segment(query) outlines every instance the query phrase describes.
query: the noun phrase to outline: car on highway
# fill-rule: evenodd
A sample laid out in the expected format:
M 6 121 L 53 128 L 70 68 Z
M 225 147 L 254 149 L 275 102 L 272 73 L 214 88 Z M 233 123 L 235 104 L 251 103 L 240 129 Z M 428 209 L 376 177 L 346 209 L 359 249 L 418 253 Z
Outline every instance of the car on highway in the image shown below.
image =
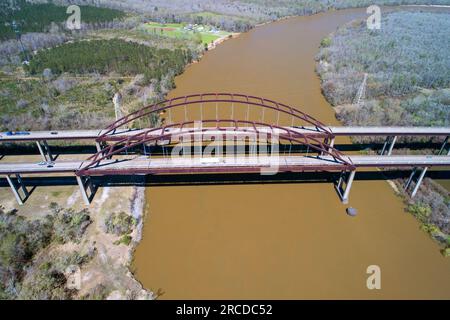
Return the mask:
M 26 135 L 30 135 L 30 132 L 26 131 L 8 131 L 4 133 L 7 136 Z

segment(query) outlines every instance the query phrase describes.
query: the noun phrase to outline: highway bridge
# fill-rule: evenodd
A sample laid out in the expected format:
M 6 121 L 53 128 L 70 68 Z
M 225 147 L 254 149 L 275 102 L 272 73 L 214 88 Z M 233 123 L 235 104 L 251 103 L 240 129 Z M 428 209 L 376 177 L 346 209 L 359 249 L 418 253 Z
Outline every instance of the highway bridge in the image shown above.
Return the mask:
M 131 175 L 255 173 L 270 174 L 293 172 L 340 172 L 340 177 L 334 184 L 342 201 L 347 204 L 351 187 L 356 171 L 361 168 L 413 168 L 404 189 L 412 188 L 411 197 L 416 194 L 428 168 L 436 166 L 450 168 L 450 151 L 448 147 L 450 128 L 436 127 L 329 127 L 296 108 L 267 99 L 239 94 L 219 93 L 210 93 L 180 97 L 150 105 L 119 119 L 104 129 L 86 130 L 11 132 L 0 133 L 0 143 L 35 142 L 43 159 L 41 163 L 9 163 L 5 160 L 0 161 L 0 174 L 5 176 L 18 202 L 22 205 L 29 195 L 22 175 L 37 175 L 42 177 L 67 173 L 76 177 L 84 200 L 89 205 L 95 188 L 91 176 Z M 334 147 L 335 139 L 340 136 L 383 136 L 386 140 L 379 155 L 346 155 Z M 391 155 L 398 136 L 431 136 L 442 140 L 442 146 L 436 155 Z M 85 160 L 55 161 L 49 144 L 53 141 L 76 141 L 89 140 L 96 144 L 97 152 Z M 157 147 L 164 149 L 162 154 L 156 154 L 152 151 Z

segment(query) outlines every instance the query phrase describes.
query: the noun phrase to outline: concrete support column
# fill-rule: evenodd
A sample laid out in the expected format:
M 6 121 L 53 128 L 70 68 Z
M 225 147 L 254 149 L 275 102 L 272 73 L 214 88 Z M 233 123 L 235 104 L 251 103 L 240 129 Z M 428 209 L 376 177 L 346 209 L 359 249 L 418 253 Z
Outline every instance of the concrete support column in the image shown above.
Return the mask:
M 416 173 L 417 169 L 418 168 L 413 168 L 412 172 L 404 186 L 404 190 L 408 190 L 408 188 L 409 188 L 412 181 Z
M 85 177 L 80 176 L 76 176 L 77 183 L 78 183 L 83 200 L 84 201 L 86 205 L 90 205 L 91 201 L 92 200 L 94 196 L 96 191 L 96 188 L 93 184 L 90 177 L 89 176 Z M 90 194 L 88 194 L 88 189 L 89 191 Z
M 50 161 L 53 161 L 54 159 L 53 155 L 52 154 L 49 146 L 46 140 L 44 140 L 43 143 L 44 147 Z
M 438 154 L 438 155 L 442 155 L 446 153 L 447 152 L 447 155 L 450 155 L 450 147 L 448 151 L 447 150 L 446 152 L 446 147 L 448 143 L 450 137 L 448 136 L 447 136 L 443 143 L 443 144 Z
M 29 196 L 29 193 L 19 174 L 16 174 L 17 184 L 17 186 L 14 182 L 9 175 L 6 175 L 6 178 L 17 201 L 19 205 L 23 205 L 26 200 Z M 22 196 L 21 194 L 21 190 L 23 194 Z
M 392 137 L 390 146 L 388 151 L 387 156 L 391 156 L 392 152 L 393 149 L 397 139 L 397 136 L 393 136 L 395 137 Z
M 37 146 L 43 161 L 47 162 L 47 160 L 48 162 L 47 157 L 39 141 L 36 141 Z
M 47 162 L 49 161 L 53 161 L 53 157 L 49 146 L 46 140 L 42 140 L 42 145 L 40 141 L 36 141 L 37 146 L 43 160 L 43 161 Z
M 386 139 L 381 152 L 380 155 L 385 155 L 386 151 L 387 151 L 387 153 L 386 155 L 389 156 L 392 154 L 392 151 L 396 142 L 397 138 L 397 136 L 388 136 Z
M 412 198 L 414 198 L 419 189 L 419 188 L 426 173 L 428 168 L 426 167 L 424 168 L 423 168 L 421 173 L 412 192 L 411 197 Z
M 338 182 L 335 186 L 338 194 L 341 200 L 344 204 L 347 204 L 349 200 L 349 195 L 351 190 L 352 184 L 356 173 L 355 169 L 349 173 L 347 180 L 345 181 L 344 181 L 347 174 L 344 172 L 342 172 Z M 345 182 L 345 190 L 342 185 Z
M 344 194 L 342 198 L 342 202 L 345 204 L 347 204 L 349 199 L 349 195 L 351 188 L 355 175 L 356 171 L 354 170 L 355 171 L 351 171 L 349 177 L 347 181 L 345 190 Z

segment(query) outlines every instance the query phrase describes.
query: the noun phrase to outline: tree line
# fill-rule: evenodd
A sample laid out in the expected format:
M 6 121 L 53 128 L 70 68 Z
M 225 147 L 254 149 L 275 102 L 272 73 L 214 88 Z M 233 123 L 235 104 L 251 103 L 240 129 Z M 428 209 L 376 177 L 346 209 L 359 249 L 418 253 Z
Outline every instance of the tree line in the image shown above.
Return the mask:
M 131 75 L 144 74 L 147 82 L 153 79 L 161 80 L 163 76 L 169 73 L 180 74 L 184 69 L 185 65 L 191 62 L 192 58 L 192 54 L 190 50 L 177 49 L 173 50 L 165 49 L 160 49 L 139 44 L 116 39 L 110 40 L 98 40 L 80 41 L 69 43 L 47 50 L 40 51 L 31 59 L 30 63 L 26 68 L 32 75 L 41 74 L 46 69 L 50 69 L 53 73 L 58 74 L 66 72 L 78 74 L 89 73 L 95 73 L 106 74 L 114 72 L 124 75 Z
M 5 40 L 14 38 L 15 34 L 13 29 L 12 22 L 15 21 L 18 29 L 21 33 L 36 32 L 43 32 L 48 31 L 52 23 L 62 23 L 66 21 L 69 16 L 66 12 L 67 7 L 63 6 L 58 6 L 52 3 L 30 3 L 24 0 L 15 0 L 11 5 L 9 1 L 5 1 L 0 7 L 0 40 Z M 83 24 L 102 24 L 123 18 L 126 14 L 118 10 L 107 8 L 100 8 L 93 6 L 80 6 L 81 12 L 81 19 Z
M 404 12 L 395 12 L 387 15 L 382 19 L 382 30 L 368 30 L 365 21 L 354 22 L 342 27 L 327 41 L 322 41 L 322 48 L 317 59 L 322 62 L 318 69 L 323 81 L 322 85 L 324 93 L 330 102 L 334 105 L 351 103 L 361 83 L 365 73 L 369 74 L 367 83 L 366 98 L 391 97 L 402 97 L 406 95 L 417 93 L 421 88 L 433 89 L 446 88 L 450 87 L 450 43 L 448 39 L 448 31 L 450 27 L 450 15 L 446 13 Z
M 366 7 L 374 4 L 379 5 L 432 4 L 450 4 L 450 0 L 325 0 L 237 0 L 233 1 L 225 0 L 173 0 L 169 1 L 163 0 L 54 0 L 57 4 L 79 3 L 111 8 L 148 15 L 159 21 L 172 22 L 190 22 L 197 13 L 215 13 L 208 15 L 203 15 L 201 22 L 223 28 L 228 31 L 245 31 L 259 23 L 271 21 L 287 16 L 298 15 L 308 15 L 329 10 L 356 7 Z

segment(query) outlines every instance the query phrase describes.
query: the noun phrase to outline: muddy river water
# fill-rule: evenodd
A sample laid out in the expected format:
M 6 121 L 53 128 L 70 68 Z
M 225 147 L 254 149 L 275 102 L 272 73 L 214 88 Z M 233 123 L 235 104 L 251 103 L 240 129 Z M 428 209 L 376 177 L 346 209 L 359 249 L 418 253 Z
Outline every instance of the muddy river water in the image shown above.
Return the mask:
M 351 218 L 345 214 L 346 207 L 339 200 L 331 183 L 322 183 L 148 187 L 147 192 L 146 218 L 142 239 L 135 253 L 134 266 L 138 280 L 147 288 L 162 293 L 160 299 L 220 299 L 273 298 L 277 299 L 326 298 L 450 298 L 450 259 L 442 257 L 437 246 L 420 228 L 416 220 L 405 211 L 401 200 L 386 181 L 354 181 L 349 205 L 358 209 L 358 217 Z M 358 9 L 330 12 L 307 17 L 296 17 L 262 26 L 218 46 L 176 79 L 176 89 L 171 92 L 172 97 L 191 93 L 212 92 L 238 92 L 268 98 L 295 106 L 329 125 L 339 125 L 330 106 L 321 94 L 319 80 L 314 71 L 315 65 L 314 59 L 322 39 L 342 24 L 365 15 L 365 10 Z M 368 290 L 366 284 L 368 265 L 378 265 L 381 269 L 381 290 Z

